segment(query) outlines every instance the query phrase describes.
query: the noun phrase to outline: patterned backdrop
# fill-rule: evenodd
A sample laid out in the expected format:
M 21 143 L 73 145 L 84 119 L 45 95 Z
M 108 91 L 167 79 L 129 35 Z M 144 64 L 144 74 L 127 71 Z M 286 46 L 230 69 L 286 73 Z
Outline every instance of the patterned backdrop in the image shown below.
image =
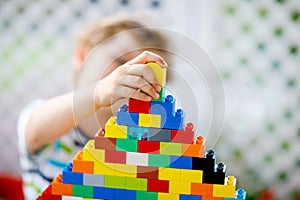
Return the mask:
M 0 171 L 18 176 L 20 172 L 17 149 L 16 124 L 18 113 L 29 102 L 37 98 L 47 98 L 70 90 L 75 37 L 82 26 L 86 23 L 106 15 L 126 13 L 185 34 L 204 46 L 216 64 L 223 78 L 226 94 L 226 119 L 223 133 L 215 148 L 220 162 L 224 161 L 230 174 L 237 176 L 239 180 L 238 184 L 248 190 L 248 197 L 255 199 L 274 195 L 278 199 L 293 199 L 300 191 L 300 100 L 299 96 L 300 60 L 299 50 L 300 46 L 300 3 L 296 0 L 249 1 L 224 0 L 209 2 L 193 0 L 184 1 L 150 0 L 145 1 L 133 0 L 92 0 L 88 1 L 70 0 L 34 1 L 28 0 L 0 1 L 0 135 Z

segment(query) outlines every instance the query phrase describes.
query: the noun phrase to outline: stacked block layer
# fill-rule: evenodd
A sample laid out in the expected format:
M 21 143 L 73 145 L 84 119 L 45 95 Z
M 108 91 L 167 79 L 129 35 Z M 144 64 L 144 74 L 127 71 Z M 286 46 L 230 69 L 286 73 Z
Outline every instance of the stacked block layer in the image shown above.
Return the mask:
M 116 116 L 111 117 L 104 129 L 98 133 L 95 138 L 87 143 L 82 152 L 78 153 L 74 158 L 54 180 L 38 199 L 61 199 L 68 200 L 75 199 L 98 199 L 117 200 L 121 199 L 152 200 L 222 200 L 245 199 L 245 191 L 241 189 L 236 190 L 236 178 L 232 176 L 225 177 L 226 166 L 222 163 L 216 164 L 215 154 L 213 150 L 204 151 L 205 139 L 201 136 L 195 137 L 194 126 L 191 122 L 184 125 L 184 113 L 182 109 L 175 110 L 175 99 L 169 94 L 166 98 L 161 91 L 161 99 L 146 102 L 130 99 L 128 105 L 123 105 L 119 110 Z M 165 77 L 165 71 L 154 63 L 148 65 L 156 76 L 164 92 Z

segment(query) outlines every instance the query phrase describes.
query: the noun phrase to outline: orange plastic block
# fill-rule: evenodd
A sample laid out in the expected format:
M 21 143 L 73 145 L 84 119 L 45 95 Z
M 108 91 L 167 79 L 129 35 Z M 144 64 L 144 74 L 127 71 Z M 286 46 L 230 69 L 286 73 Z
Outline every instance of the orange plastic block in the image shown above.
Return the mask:
M 83 153 L 82 151 L 80 152 L 74 157 L 73 162 L 73 172 L 88 173 L 92 174 L 93 172 L 94 174 L 94 163 L 93 161 L 89 161 L 83 160 Z
M 204 154 L 205 150 L 204 145 L 198 144 L 182 144 L 182 154 L 183 156 L 196 157 L 200 157 L 200 158 L 204 157 Z
M 52 192 L 53 194 L 62 195 L 72 196 L 72 185 L 70 184 L 63 184 L 62 181 L 62 176 L 60 173 L 52 182 Z
M 193 195 L 210 196 L 212 197 L 213 195 L 213 184 L 209 184 L 197 183 L 191 183 L 191 194 Z

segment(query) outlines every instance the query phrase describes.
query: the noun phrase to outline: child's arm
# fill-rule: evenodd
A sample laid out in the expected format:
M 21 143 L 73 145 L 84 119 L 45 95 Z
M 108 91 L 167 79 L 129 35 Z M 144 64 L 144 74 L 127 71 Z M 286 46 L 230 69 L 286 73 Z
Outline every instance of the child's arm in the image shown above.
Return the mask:
M 88 87 L 76 94 L 76 113 L 74 113 L 73 107 L 73 93 L 69 93 L 64 95 L 52 98 L 48 100 L 35 109 L 25 129 L 25 142 L 29 153 L 34 154 L 38 152 L 45 144 L 51 143 L 65 134 L 79 123 L 85 119 L 99 108 L 109 106 L 121 99 L 126 98 L 133 98 L 146 101 L 150 101 L 153 98 L 157 99 L 160 88 L 151 71 L 145 64 L 148 62 L 155 62 L 159 64 L 163 67 L 167 66 L 165 61 L 159 56 L 153 53 L 147 51 L 119 67 L 106 77 L 96 83 L 96 91 L 94 86 Z M 141 93 L 139 89 L 145 91 L 148 95 Z M 76 115 L 76 124 L 74 118 L 74 114 Z

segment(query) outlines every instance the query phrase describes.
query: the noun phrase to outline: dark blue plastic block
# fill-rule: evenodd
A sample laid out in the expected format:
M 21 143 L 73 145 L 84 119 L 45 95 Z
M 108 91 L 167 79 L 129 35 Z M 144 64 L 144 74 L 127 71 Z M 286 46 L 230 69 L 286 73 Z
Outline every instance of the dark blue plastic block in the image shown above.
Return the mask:
M 170 159 L 170 166 L 171 168 L 188 169 L 192 169 L 192 157 L 182 156 L 171 156 Z
M 102 199 L 113 200 L 114 198 L 114 194 L 116 189 L 112 188 L 99 187 L 95 186 L 94 189 L 94 198 L 98 198 Z
M 72 163 L 70 163 L 63 169 L 62 174 L 62 182 L 66 184 L 72 184 L 83 185 L 83 174 L 81 173 L 76 172 L 72 172 Z

